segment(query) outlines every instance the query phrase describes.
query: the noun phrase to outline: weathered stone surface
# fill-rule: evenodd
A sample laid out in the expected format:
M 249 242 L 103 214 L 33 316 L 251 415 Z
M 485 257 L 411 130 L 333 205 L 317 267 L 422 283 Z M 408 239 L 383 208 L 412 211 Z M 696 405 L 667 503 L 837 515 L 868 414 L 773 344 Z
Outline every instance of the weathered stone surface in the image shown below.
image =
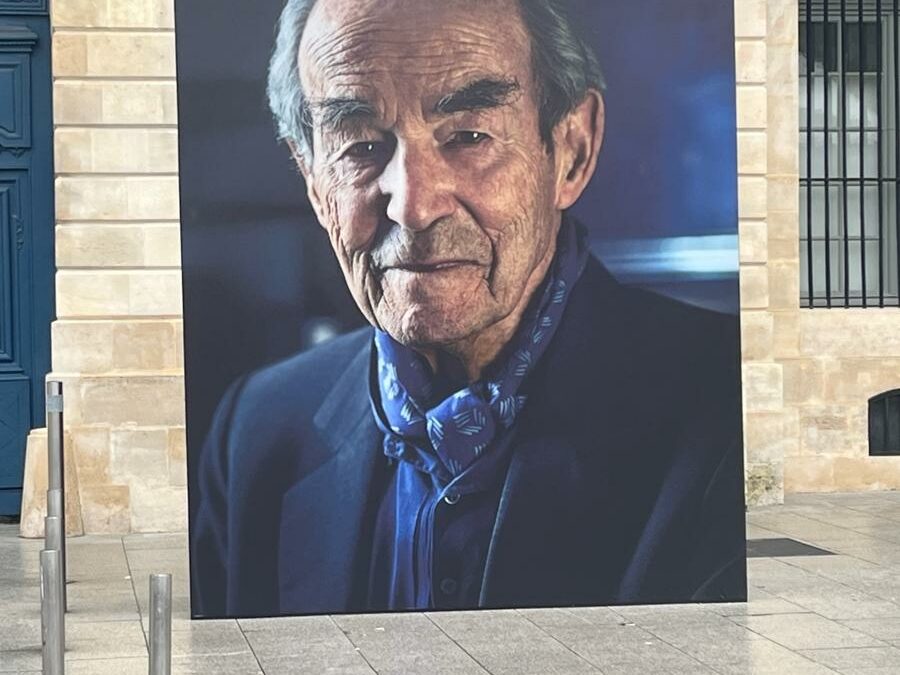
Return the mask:
M 768 228 L 766 222 L 752 221 L 741 221 L 739 225 L 739 251 L 741 264 L 765 264 L 768 256 L 768 243 L 767 234 Z
M 58 28 L 174 28 L 173 5 L 172 0 L 142 0 L 138 2 L 131 0 L 64 0 L 51 3 L 51 14 L 53 25 Z
M 114 533 L 119 534 L 127 533 L 132 531 L 129 486 L 111 485 L 85 486 L 81 490 L 84 526 L 86 532 L 94 534 Z
M 124 76 L 137 77 L 175 77 L 175 65 L 174 34 L 157 32 L 141 33 L 55 31 L 53 38 L 53 70 L 56 77 Z
M 734 7 L 735 35 L 738 38 L 765 38 L 767 30 L 767 0 L 735 0 Z
M 780 411 L 784 404 L 783 393 L 783 368 L 781 364 L 773 363 L 744 363 L 743 370 L 744 409 L 748 414 L 749 412 Z
M 738 128 L 742 130 L 764 130 L 767 125 L 767 111 L 768 99 L 765 87 L 761 85 L 738 85 L 736 92 L 737 120 Z
M 740 290 L 741 306 L 743 310 L 767 309 L 769 304 L 769 279 L 766 266 L 746 265 L 740 267 Z
M 759 176 L 740 176 L 738 180 L 738 205 L 740 218 L 751 218 L 764 219 L 767 214 L 767 178 Z
M 759 84 L 765 82 L 767 69 L 766 54 L 766 43 L 762 40 L 753 39 L 749 40 L 739 38 L 736 42 L 736 79 L 739 84 Z
M 768 312 L 746 311 L 741 314 L 741 348 L 744 361 L 756 361 L 771 360 L 773 353 L 774 322 L 772 314 Z
M 104 80 L 100 81 L 72 81 L 62 80 L 54 83 L 54 116 L 56 125 L 114 124 L 136 124 L 153 125 L 177 123 L 176 87 L 175 82 L 157 81 Z
M 20 536 L 28 538 L 40 538 L 44 536 L 44 519 L 47 513 L 48 467 L 48 453 L 46 429 L 35 429 L 29 435 L 26 448 L 26 457 L 23 481 L 23 496 L 20 519 Z M 81 535 L 84 531 L 80 500 L 79 480 L 71 440 L 67 434 L 64 439 L 64 474 L 66 522 L 67 535 Z
M 173 129 L 144 129 L 62 128 L 57 130 L 55 138 L 55 168 L 58 173 L 143 173 L 174 173 L 178 170 L 177 151 L 177 131 Z
M 745 498 L 748 505 L 759 506 L 783 502 L 784 488 L 784 478 L 782 464 L 774 462 L 766 462 L 760 464 L 748 463 L 745 469 Z

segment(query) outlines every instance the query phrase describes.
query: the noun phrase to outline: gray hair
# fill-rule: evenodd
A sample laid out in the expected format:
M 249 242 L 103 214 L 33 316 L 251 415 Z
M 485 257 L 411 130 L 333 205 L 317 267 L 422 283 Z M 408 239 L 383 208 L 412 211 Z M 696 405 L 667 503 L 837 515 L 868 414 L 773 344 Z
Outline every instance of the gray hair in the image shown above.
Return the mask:
M 590 89 L 605 89 L 605 84 L 599 63 L 591 48 L 579 35 L 568 15 L 565 0 L 518 0 L 522 17 L 532 42 L 532 65 L 539 97 L 539 128 L 541 137 L 547 148 L 552 148 L 552 132 L 560 120 L 582 102 Z M 308 103 L 302 89 L 297 61 L 302 35 L 316 0 L 287 0 L 278 23 L 276 40 L 269 68 L 267 94 L 280 139 L 292 142 L 305 159 L 312 160 L 313 128 Z

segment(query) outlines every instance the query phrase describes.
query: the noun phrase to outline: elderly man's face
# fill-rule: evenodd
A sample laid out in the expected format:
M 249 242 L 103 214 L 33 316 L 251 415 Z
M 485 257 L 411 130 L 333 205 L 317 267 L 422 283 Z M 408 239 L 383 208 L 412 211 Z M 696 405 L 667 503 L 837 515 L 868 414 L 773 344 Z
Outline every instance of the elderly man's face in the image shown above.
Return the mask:
M 414 346 L 440 346 L 471 339 L 525 306 L 529 294 L 545 275 L 553 255 L 563 202 L 559 163 L 541 142 L 529 39 L 514 0 L 490 2 L 469 0 L 319 0 L 309 19 L 299 51 L 301 81 L 311 106 L 314 131 L 313 159 L 300 162 L 319 221 L 327 230 L 352 293 L 367 319 L 402 343 Z

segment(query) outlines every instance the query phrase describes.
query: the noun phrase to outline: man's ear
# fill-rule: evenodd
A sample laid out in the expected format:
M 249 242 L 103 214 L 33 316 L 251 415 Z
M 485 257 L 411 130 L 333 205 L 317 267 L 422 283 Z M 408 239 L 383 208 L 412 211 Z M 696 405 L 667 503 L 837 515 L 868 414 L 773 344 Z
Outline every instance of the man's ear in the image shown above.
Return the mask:
M 312 206 L 320 223 L 324 223 L 323 216 L 323 212 L 321 208 L 321 201 L 315 187 L 312 175 L 312 167 L 311 162 L 302 152 L 295 141 L 289 139 L 286 141 L 289 148 L 293 159 L 306 185 L 308 199 Z
M 554 150 L 557 172 L 557 188 L 556 209 L 563 210 L 569 208 L 578 200 L 594 174 L 603 137 L 605 121 L 605 108 L 601 93 L 594 89 L 590 89 L 581 103 L 560 121 L 554 131 Z

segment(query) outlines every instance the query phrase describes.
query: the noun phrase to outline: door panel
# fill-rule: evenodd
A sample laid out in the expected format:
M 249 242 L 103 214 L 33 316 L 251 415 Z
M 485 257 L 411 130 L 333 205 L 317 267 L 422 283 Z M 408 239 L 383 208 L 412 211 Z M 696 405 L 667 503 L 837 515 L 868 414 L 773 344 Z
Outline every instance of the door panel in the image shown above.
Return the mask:
M 0 0 L 0 515 L 16 515 L 20 507 L 26 439 L 31 428 L 43 425 L 43 381 L 49 369 L 49 329 L 53 311 L 52 285 L 53 275 L 53 206 L 52 131 L 49 21 L 44 0 Z

